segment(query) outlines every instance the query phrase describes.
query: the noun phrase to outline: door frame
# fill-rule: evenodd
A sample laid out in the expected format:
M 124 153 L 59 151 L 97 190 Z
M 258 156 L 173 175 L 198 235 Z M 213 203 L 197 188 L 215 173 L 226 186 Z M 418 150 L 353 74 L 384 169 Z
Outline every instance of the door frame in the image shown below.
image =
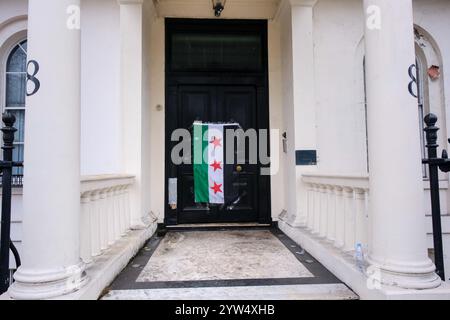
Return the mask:
M 168 204 L 169 190 L 168 179 L 174 176 L 174 166 L 170 163 L 172 146 L 171 134 L 175 128 L 168 115 L 176 114 L 176 110 L 169 110 L 174 104 L 173 99 L 178 100 L 178 93 L 176 87 L 182 85 L 203 85 L 207 84 L 218 85 L 255 85 L 257 98 L 261 102 L 262 110 L 258 110 L 257 115 L 258 127 L 270 130 L 269 107 L 269 85 L 268 38 L 268 24 L 266 20 L 233 20 L 165 18 L 165 25 L 165 105 L 165 179 L 164 186 L 165 190 L 164 211 L 165 215 L 164 220 L 165 225 L 178 225 L 178 210 L 172 210 Z M 170 40 L 172 33 L 181 30 L 196 33 L 202 33 L 212 30 L 216 32 L 223 30 L 229 31 L 258 33 L 262 38 L 262 70 L 258 72 L 248 72 L 211 70 L 174 72 L 171 68 L 171 58 L 172 48 Z M 258 220 L 254 223 L 272 224 L 271 205 L 271 177 L 258 175 L 260 189 L 267 190 L 265 194 L 259 194 Z M 269 137 L 267 149 L 270 156 L 270 139 Z M 266 168 L 270 165 L 261 165 L 261 168 Z

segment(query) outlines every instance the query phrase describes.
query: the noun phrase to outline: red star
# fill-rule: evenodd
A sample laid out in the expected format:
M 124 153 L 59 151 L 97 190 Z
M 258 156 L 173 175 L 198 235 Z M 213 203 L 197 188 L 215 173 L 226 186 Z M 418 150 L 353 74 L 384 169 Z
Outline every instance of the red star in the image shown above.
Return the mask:
M 218 184 L 215 182 L 214 181 L 214 186 L 210 188 L 214 191 L 215 194 L 219 193 L 223 193 L 222 189 L 221 191 L 222 184 Z
M 216 159 L 213 164 L 210 165 L 214 170 L 215 173 L 217 170 L 222 170 L 221 162 L 217 162 Z
M 221 139 L 220 139 L 216 137 L 213 138 L 214 140 L 210 142 L 210 143 L 214 145 L 214 148 L 221 147 Z

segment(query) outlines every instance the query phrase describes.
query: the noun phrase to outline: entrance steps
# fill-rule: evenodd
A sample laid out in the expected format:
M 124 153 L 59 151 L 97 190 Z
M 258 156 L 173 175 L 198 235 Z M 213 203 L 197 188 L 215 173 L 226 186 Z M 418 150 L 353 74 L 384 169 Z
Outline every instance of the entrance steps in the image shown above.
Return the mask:
M 166 289 L 119 290 L 110 292 L 101 299 L 106 300 L 207 300 L 286 300 L 357 300 L 358 296 L 349 289 L 343 284 L 313 284 L 311 285 L 296 285 L 274 286 L 225 287 L 209 288 L 188 288 Z

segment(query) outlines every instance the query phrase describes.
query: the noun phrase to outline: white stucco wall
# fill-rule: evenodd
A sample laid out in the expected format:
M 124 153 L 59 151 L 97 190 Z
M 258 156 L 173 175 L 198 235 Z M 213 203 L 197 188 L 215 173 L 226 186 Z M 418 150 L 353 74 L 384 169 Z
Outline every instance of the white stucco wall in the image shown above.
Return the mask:
M 116 1 L 106 0 L 82 0 L 82 80 L 81 94 L 82 98 L 81 113 L 82 118 L 81 157 L 81 175 L 122 173 L 122 156 L 121 141 L 122 137 L 120 95 L 120 27 L 119 6 Z
M 159 80 L 164 78 L 164 24 L 162 19 L 155 19 L 155 14 L 153 5 L 147 2 L 144 6 L 143 35 L 143 101 L 144 106 L 143 111 L 142 123 L 143 137 L 143 160 L 146 167 L 143 173 L 142 186 L 143 190 L 142 195 L 142 204 L 144 212 L 148 214 L 152 213 L 162 222 L 164 218 L 164 186 L 164 163 L 164 145 L 159 140 L 161 134 L 164 135 L 164 125 L 165 83 Z M 161 111 L 157 106 L 162 106 Z
M 146 16 L 151 21 L 147 21 L 146 27 L 151 27 L 151 31 L 146 33 L 147 37 L 145 39 L 151 54 L 147 55 L 149 72 L 144 76 L 148 77 L 144 90 L 149 93 L 148 105 L 149 115 L 150 133 L 146 140 L 146 146 L 151 157 L 151 160 L 149 164 L 151 177 L 150 188 L 151 191 L 148 196 L 150 203 L 150 209 L 158 218 L 161 224 L 164 219 L 164 210 L 165 206 L 164 202 L 165 170 L 165 144 L 164 140 L 165 134 L 165 45 L 165 26 L 164 19 L 153 16 Z M 156 108 L 159 104 L 162 108 L 160 109 Z
M 281 99 L 282 111 L 279 115 L 281 116 L 280 130 L 281 134 L 286 133 L 288 140 L 288 144 L 289 154 L 285 154 L 283 150 L 279 150 L 281 157 L 280 165 L 284 168 L 282 181 L 285 191 L 282 195 L 282 209 L 291 212 L 296 210 L 292 195 L 295 191 L 295 184 L 286 185 L 285 182 L 289 176 L 295 175 L 295 168 L 291 167 L 295 150 L 295 146 L 292 142 L 296 131 L 289 120 L 293 113 L 294 104 L 293 97 L 293 74 L 292 37 L 291 10 L 287 8 L 280 13 L 278 20 L 279 27 L 278 34 L 279 38 L 280 54 L 278 62 L 281 86 Z M 287 166 L 291 157 L 291 166 Z
M 0 4 L 0 26 L 2 26 L 4 22 L 5 22 L 18 16 L 20 16 L 27 15 L 28 7 L 28 1 L 26 0 L 2 0 Z
M 285 182 L 286 162 L 286 155 L 281 151 L 282 147 L 281 136 L 284 130 L 283 122 L 284 120 L 284 115 L 283 111 L 284 107 L 283 97 L 284 79 L 282 70 L 283 66 L 282 38 L 280 35 L 282 31 L 279 21 L 270 21 L 268 25 L 269 74 L 269 103 L 270 125 L 270 129 L 280 129 L 279 134 L 279 140 L 275 141 L 271 138 L 271 158 L 273 173 L 271 177 L 271 197 L 272 217 L 274 221 L 278 220 L 278 217 L 285 208 L 285 195 L 286 189 Z M 275 171 L 277 166 L 273 164 L 278 162 L 278 171 Z
M 358 55 L 358 49 L 361 42 L 364 30 L 362 2 L 358 0 L 347 0 L 341 1 L 323 0 L 318 2 L 314 10 L 314 61 L 316 96 L 317 122 L 317 129 L 319 156 L 318 168 L 322 172 L 330 172 L 344 174 L 360 174 L 366 172 L 367 160 L 364 101 L 361 97 L 357 80 L 355 69 L 362 73 L 363 57 Z

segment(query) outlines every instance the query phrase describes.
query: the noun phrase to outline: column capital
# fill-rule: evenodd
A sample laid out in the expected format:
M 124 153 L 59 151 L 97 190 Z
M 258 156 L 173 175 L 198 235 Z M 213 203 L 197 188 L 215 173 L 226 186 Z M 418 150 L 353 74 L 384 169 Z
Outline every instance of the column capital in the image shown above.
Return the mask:
M 141 4 L 141 6 L 144 2 L 144 0 L 117 0 L 117 3 L 120 5 L 126 5 Z
M 287 0 L 292 7 L 296 6 L 313 7 L 317 4 L 318 0 Z
M 313 8 L 319 0 L 281 0 L 278 5 L 278 8 L 273 18 L 274 22 L 278 20 L 280 15 L 286 8 L 301 7 L 313 9 Z

